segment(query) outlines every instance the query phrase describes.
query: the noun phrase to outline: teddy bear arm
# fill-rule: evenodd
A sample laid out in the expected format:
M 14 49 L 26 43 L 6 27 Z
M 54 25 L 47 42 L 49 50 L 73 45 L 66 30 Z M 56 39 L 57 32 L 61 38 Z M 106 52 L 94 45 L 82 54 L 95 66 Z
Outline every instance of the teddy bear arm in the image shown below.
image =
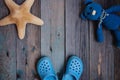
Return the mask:
M 86 18 L 83 14 L 83 11 L 80 15 L 80 18 L 82 18 L 82 20 L 86 20 Z
M 116 6 L 113 6 L 107 9 L 106 11 L 107 13 L 120 12 L 120 5 Z

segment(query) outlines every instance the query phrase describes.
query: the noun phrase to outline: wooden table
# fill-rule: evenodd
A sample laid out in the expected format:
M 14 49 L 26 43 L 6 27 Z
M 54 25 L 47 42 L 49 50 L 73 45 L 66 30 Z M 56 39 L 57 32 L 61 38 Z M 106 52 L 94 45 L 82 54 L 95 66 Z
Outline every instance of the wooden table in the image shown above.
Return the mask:
M 93 23 L 88 21 L 84 21 L 79 18 L 79 15 L 80 11 L 83 7 L 83 1 L 85 0 L 35 0 L 35 2 L 32 8 L 31 12 L 35 15 L 42 18 L 43 19 L 45 24 L 41 27 L 35 25 L 29 24 L 27 24 L 26 35 L 24 39 L 23 40 L 19 40 L 17 35 L 16 26 L 14 25 L 9 25 L 5 27 L 0 27 L 0 80 L 40 80 L 40 79 L 36 71 L 36 65 L 38 58 L 39 60 L 41 56 L 47 56 L 51 58 L 54 65 L 56 71 L 60 78 L 61 78 L 62 75 L 65 69 L 66 62 L 69 56 L 73 55 L 77 55 L 78 56 L 83 60 L 84 66 L 84 72 L 80 80 L 120 80 L 120 49 L 118 49 L 114 46 L 113 39 L 110 32 L 107 30 L 103 29 L 105 37 L 105 39 L 104 43 L 99 44 L 101 43 L 96 42 L 95 33 L 96 27 L 97 25 Z M 120 4 L 120 0 L 95 0 L 104 6 L 104 8 L 107 8 L 113 5 Z M 4 0 L 0 0 L 0 19 L 1 19 L 9 14 L 9 12 L 4 2 Z M 16 3 L 20 4 L 25 0 L 14 0 Z

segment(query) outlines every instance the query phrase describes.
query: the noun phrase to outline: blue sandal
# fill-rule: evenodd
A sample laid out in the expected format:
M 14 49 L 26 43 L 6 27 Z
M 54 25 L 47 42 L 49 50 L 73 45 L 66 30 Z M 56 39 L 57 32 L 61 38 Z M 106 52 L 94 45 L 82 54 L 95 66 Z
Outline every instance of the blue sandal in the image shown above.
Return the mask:
M 83 74 L 83 64 L 81 59 L 75 56 L 72 56 L 68 61 L 66 68 L 66 71 L 64 75 L 63 76 L 62 80 L 79 80 L 79 77 L 80 79 L 82 72 Z
M 45 57 L 41 58 L 38 62 L 37 66 L 37 70 L 39 75 L 42 80 L 58 80 L 58 78 L 54 70 L 51 60 L 47 57 Z

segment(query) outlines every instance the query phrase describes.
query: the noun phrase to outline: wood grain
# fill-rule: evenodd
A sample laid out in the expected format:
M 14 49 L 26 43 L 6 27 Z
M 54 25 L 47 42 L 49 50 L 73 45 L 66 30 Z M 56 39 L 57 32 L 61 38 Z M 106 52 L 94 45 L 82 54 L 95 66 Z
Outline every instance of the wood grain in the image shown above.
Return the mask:
M 10 25 L 8 26 L 0 27 L 0 80 L 16 80 L 16 35 L 14 34 L 15 32 L 15 27 L 14 25 Z M 9 13 L 7 8 L 4 3 L 4 0 L 1 0 L 0 3 L 0 7 L 1 5 L 0 10 L 0 19 L 8 15 L 8 13 Z
M 103 43 L 101 43 L 101 44 L 96 41 L 96 37 L 95 33 L 97 24 L 90 21 L 85 20 L 87 21 L 82 20 L 79 17 L 80 11 L 84 8 L 83 3 L 84 0 L 35 0 L 35 2 L 33 6 L 32 7 L 31 12 L 36 16 L 41 17 L 41 19 L 43 19 L 45 24 L 42 27 L 30 24 L 27 24 L 26 35 L 24 39 L 23 40 L 19 40 L 17 34 L 16 26 L 14 25 L 9 25 L 4 27 L 0 27 L 0 80 L 40 80 L 40 78 L 37 73 L 36 68 L 36 64 L 38 60 L 39 59 L 43 56 L 48 56 L 52 61 L 60 80 L 61 80 L 62 76 L 62 75 L 65 70 L 64 66 L 66 65 L 68 57 L 72 55 L 76 55 L 82 59 L 84 64 L 84 71 L 80 79 L 81 80 L 120 80 L 120 68 L 119 70 L 120 64 L 120 49 L 117 49 L 114 45 L 114 38 L 111 33 L 111 32 L 105 29 L 103 29 L 105 39 Z M 97 2 L 101 4 L 105 9 L 113 5 L 120 4 L 120 0 L 94 0 Z M 0 19 L 1 19 L 9 14 L 9 11 L 4 2 L 4 0 L 0 0 Z M 22 4 L 25 0 L 13 0 L 18 4 Z
M 39 78 L 36 71 L 36 65 L 37 61 L 40 57 L 40 40 L 41 42 L 40 37 L 40 30 L 41 26 L 31 25 L 33 24 L 28 24 L 27 31 L 27 37 L 26 41 L 27 47 L 27 54 L 26 63 L 27 61 L 26 66 L 26 80 L 32 80 L 39 79 Z M 36 16 L 40 17 L 41 14 L 39 13 L 41 13 L 40 10 L 41 9 L 40 0 L 35 0 L 34 4 L 31 10 L 32 13 Z
M 95 36 L 95 32 L 96 30 L 95 26 L 97 26 L 97 24 L 92 25 L 92 22 L 90 26 L 91 27 L 90 30 L 90 36 L 91 34 L 90 43 L 91 46 L 90 51 L 90 80 L 114 80 L 114 67 L 113 63 L 114 65 L 114 60 L 113 47 L 112 40 L 112 36 L 110 32 L 111 31 L 108 31 L 103 28 L 104 35 L 105 39 L 103 43 L 101 44 L 96 42 Z M 112 0 L 107 3 L 108 5 L 105 5 L 107 1 L 101 0 L 97 2 L 101 3 L 104 8 L 107 8 L 109 5 L 109 2 L 111 5 Z
M 42 26 L 44 27 L 41 27 L 41 54 L 42 56 L 46 56 L 50 57 L 50 60 L 51 58 L 56 71 L 58 74 L 61 73 L 61 69 L 63 68 L 64 60 L 64 0 L 41 0 L 41 17 L 44 21 L 46 23 Z
M 120 49 L 114 48 L 114 80 L 120 80 L 120 75 L 119 77 L 120 73 L 120 68 L 119 70 L 120 66 Z M 115 4 L 119 5 L 120 4 L 120 0 L 115 0 L 113 4 Z
M 26 43 L 26 38 L 22 40 L 19 40 L 17 35 L 16 39 L 17 37 L 16 42 L 17 42 L 16 46 L 16 50 L 17 56 L 16 55 L 17 60 L 16 61 L 17 65 L 16 74 L 16 80 L 25 80 L 26 78 L 26 73 L 25 75 L 26 71 L 26 68 L 25 70 L 26 64 L 26 46 L 27 48 Z M 16 3 L 20 5 L 21 4 L 25 1 L 23 0 L 14 0 L 15 2 Z M 16 32 L 17 32 L 17 31 L 16 30 Z M 15 32 L 15 34 L 16 34 L 16 33 Z
M 90 53 L 89 33 L 89 27 L 87 21 L 86 24 L 84 20 L 83 22 L 79 17 L 79 13 L 82 6 L 81 7 L 82 2 L 79 0 L 66 0 L 66 22 L 65 20 L 66 24 L 66 57 L 68 60 L 68 57 L 72 55 L 76 55 L 82 59 L 84 64 L 84 72 L 81 78 L 83 80 L 89 80 L 89 64 L 90 60 L 89 53 L 90 55 L 89 51 Z

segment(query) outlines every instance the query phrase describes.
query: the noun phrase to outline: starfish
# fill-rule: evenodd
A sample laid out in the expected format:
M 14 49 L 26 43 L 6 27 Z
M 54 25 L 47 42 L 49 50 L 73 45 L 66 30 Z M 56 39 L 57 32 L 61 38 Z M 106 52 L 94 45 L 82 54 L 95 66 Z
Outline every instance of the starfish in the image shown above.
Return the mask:
M 0 21 L 0 26 L 3 26 L 11 24 L 16 24 L 18 32 L 18 35 L 20 39 L 23 39 L 25 35 L 26 24 L 29 23 L 37 25 L 43 25 L 44 22 L 39 18 L 35 16 L 30 13 L 30 10 L 34 2 L 34 0 L 26 0 L 23 4 L 19 5 L 17 4 L 12 0 L 5 0 L 5 2 L 8 7 L 10 11 L 10 14 L 6 17 L 1 20 Z

